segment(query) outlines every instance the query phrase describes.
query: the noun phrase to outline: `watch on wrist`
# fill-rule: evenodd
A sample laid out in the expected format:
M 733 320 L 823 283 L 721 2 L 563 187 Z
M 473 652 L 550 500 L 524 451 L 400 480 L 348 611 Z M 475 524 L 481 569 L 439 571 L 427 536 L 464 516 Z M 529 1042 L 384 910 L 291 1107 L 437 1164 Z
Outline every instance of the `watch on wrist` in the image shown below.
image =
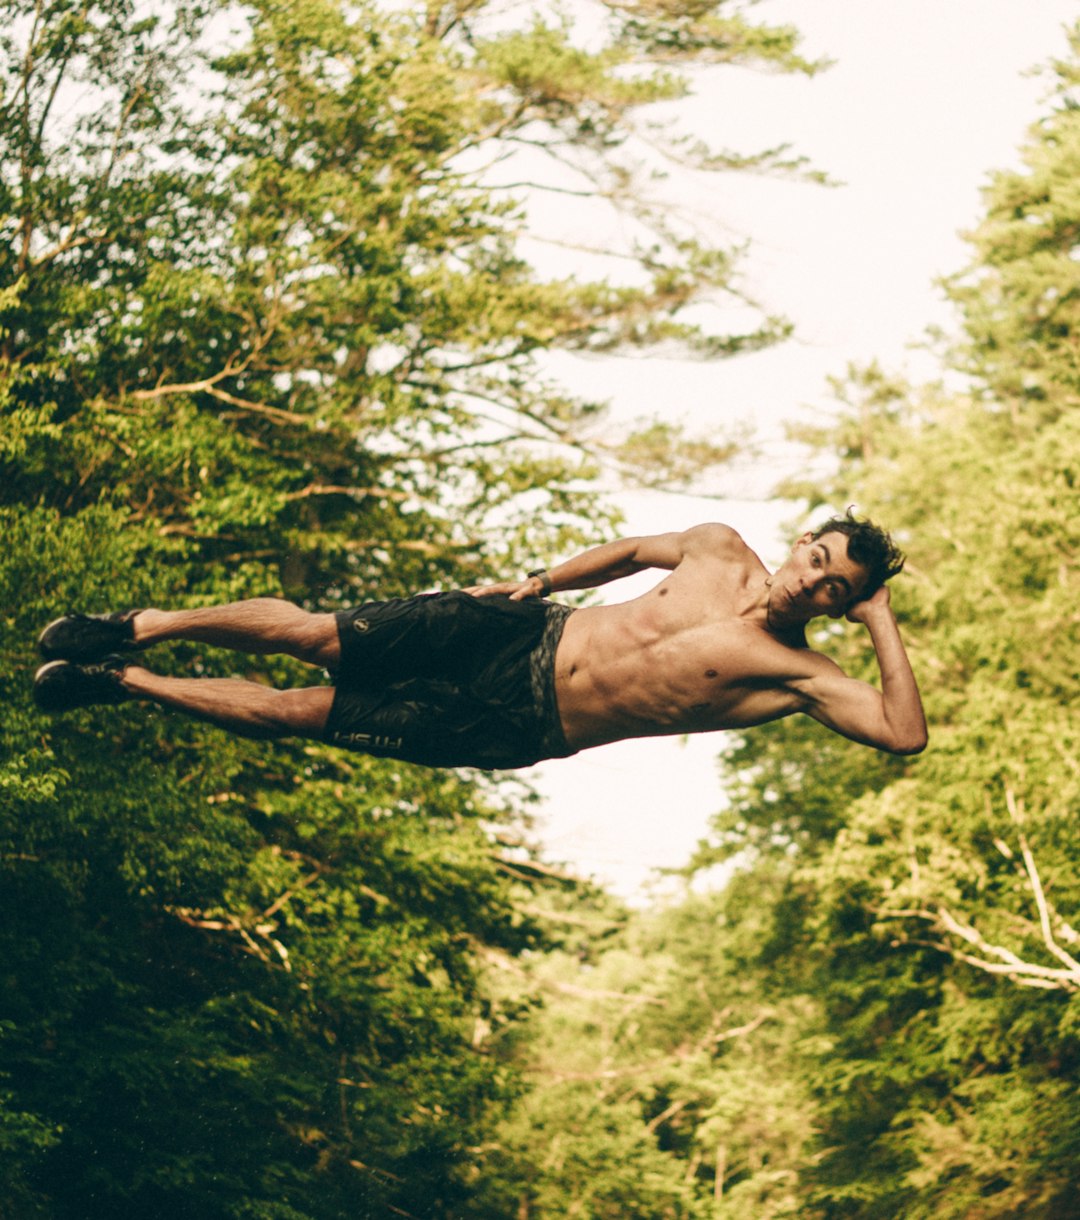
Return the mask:
M 540 578 L 542 585 L 540 596 L 545 597 L 549 596 L 552 591 L 552 584 L 550 576 L 547 570 L 543 568 L 538 568 L 527 573 L 528 578 Z

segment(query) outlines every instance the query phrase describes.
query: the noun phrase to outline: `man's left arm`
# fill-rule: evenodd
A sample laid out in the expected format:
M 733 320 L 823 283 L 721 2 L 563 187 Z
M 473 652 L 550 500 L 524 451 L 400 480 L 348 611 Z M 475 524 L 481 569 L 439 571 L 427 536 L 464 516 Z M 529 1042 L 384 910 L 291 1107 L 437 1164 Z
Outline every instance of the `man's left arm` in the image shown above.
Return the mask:
M 707 523 L 682 531 L 618 539 L 590 549 L 556 566 L 549 572 L 524 579 L 468 588 L 463 591 L 479 597 L 504 594 L 515 600 L 544 596 L 554 592 L 594 588 L 651 568 L 673 571 L 687 555 L 704 551 L 721 552 L 734 541 L 744 546 L 732 528 L 716 523 Z
M 858 742 L 897 754 L 917 754 L 926 747 L 928 735 L 920 694 L 889 601 L 889 590 L 884 585 L 872 597 L 853 606 L 847 616 L 850 621 L 863 623 L 870 632 L 881 676 L 881 689 L 848 677 L 837 666 L 821 657 L 815 673 L 799 685 L 800 691 L 807 700 L 806 713 L 833 730 Z

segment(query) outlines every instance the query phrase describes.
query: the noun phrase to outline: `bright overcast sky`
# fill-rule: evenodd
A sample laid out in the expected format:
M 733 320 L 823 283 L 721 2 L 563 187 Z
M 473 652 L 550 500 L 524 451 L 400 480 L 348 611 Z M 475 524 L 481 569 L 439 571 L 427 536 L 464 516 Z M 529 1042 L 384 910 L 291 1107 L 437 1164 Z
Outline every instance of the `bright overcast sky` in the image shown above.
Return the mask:
M 958 234 L 978 221 L 982 208 L 980 190 L 993 169 L 1015 167 L 1026 129 L 1044 110 L 1047 87 L 1027 71 L 1068 49 L 1063 28 L 1078 18 L 1076 4 L 1055 0 L 764 0 L 753 12 L 763 20 L 794 23 L 804 32 L 806 54 L 831 57 L 835 66 L 809 81 L 729 68 L 703 74 L 693 106 L 693 123 L 716 142 L 765 147 L 788 141 L 845 186 L 833 190 L 760 179 L 717 178 L 710 203 L 718 219 L 756 240 L 747 270 L 752 289 L 768 308 L 796 322 L 797 341 L 738 360 L 708 365 L 637 359 L 576 362 L 573 383 L 632 416 L 654 410 L 699 422 L 736 419 L 753 423 L 766 438 L 778 436 L 782 421 L 829 408 L 825 376 L 843 373 L 848 362 L 878 359 L 888 368 L 920 376 L 934 371 L 925 357 L 908 350 L 929 324 L 951 321 L 933 280 L 966 264 L 966 249 Z M 724 799 L 714 771 L 719 735 L 705 735 L 686 742 L 656 739 L 619 743 L 538 768 L 531 774 L 546 799 L 537 829 L 552 858 L 565 860 L 627 897 L 639 900 L 653 868 L 683 864 Z M 717 518 L 735 526 L 769 565 L 781 562 L 791 506 L 765 502 L 787 450 L 772 441 L 772 464 L 732 472 L 716 490 L 723 501 L 656 495 L 624 496 L 628 533 L 651 533 Z M 605 600 L 622 600 L 649 579 L 612 586 Z

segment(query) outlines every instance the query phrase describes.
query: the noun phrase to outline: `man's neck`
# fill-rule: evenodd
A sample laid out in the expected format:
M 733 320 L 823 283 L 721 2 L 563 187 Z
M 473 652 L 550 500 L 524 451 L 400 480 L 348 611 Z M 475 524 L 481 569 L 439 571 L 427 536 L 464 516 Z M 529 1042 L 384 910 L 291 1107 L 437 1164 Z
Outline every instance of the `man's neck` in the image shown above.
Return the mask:
M 805 624 L 801 622 L 789 623 L 775 622 L 773 616 L 770 603 L 766 599 L 765 608 L 765 630 L 786 645 L 793 647 L 807 647 Z

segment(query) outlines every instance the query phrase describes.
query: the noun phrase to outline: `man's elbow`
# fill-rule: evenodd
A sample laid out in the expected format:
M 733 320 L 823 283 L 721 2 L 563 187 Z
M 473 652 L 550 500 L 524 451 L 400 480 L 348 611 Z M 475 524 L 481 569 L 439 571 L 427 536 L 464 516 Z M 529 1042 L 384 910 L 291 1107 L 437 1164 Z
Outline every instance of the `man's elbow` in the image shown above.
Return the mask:
M 892 754 L 902 756 L 913 756 L 921 753 L 926 749 L 928 742 L 928 732 L 924 729 L 921 731 L 898 737 L 889 742 L 884 748 Z

